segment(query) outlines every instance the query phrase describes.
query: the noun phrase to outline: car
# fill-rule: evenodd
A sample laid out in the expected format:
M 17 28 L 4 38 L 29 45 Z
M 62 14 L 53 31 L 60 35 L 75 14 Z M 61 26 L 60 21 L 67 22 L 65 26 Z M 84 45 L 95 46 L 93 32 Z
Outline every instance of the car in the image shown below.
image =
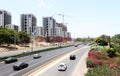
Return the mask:
M 6 65 L 8 63 L 17 62 L 19 60 L 17 58 L 12 57 L 5 59 L 4 63 L 5 61 Z
M 76 59 L 76 55 L 70 55 L 70 60 L 75 60 Z
M 29 64 L 24 62 L 20 62 L 16 63 L 14 66 L 13 64 L 13 69 L 16 70 L 20 70 L 25 68 L 29 66 Z
M 42 57 L 38 54 L 34 54 L 33 57 L 33 59 L 36 59 Z
M 60 63 L 58 67 L 58 71 L 66 71 L 67 67 L 68 66 L 64 63 Z
M 78 47 L 78 44 L 74 44 L 75 47 Z

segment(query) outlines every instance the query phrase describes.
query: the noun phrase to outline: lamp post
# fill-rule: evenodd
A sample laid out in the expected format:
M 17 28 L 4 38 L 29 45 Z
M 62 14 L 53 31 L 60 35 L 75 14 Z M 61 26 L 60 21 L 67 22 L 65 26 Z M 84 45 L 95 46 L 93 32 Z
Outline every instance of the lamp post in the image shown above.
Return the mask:
M 32 32 L 31 35 L 31 53 L 33 50 L 33 46 L 34 40 L 33 39 L 36 32 L 35 30 L 34 32 L 30 31 Z
M 17 49 L 16 46 L 16 31 L 14 31 L 14 41 L 15 49 Z

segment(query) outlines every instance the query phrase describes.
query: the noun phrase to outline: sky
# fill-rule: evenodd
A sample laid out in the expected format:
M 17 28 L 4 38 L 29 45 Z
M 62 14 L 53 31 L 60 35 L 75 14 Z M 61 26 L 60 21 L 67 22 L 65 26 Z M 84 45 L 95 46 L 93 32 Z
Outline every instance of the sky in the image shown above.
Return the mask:
M 79 37 L 97 37 L 103 34 L 111 36 L 113 36 L 116 34 L 120 34 L 120 0 L 1 0 L 0 3 L 0 9 L 3 9 L 10 12 L 12 16 L 12 24 L 15 24 L 20 26 L 20 15 L 23 14 L 30 13 L 34 14 L 37 18 L 37 26 L 42 26 L 42 18 L 44 17 L 51 16 L 56 19 L 57 22 L 61 23 L 62 21 L 62 16 L 58 15 L 59 14 L 64 14 L 64 23 L 67 24 L 68 30 L 70 33 L 71 31 L 71 36 L 76 38 Z

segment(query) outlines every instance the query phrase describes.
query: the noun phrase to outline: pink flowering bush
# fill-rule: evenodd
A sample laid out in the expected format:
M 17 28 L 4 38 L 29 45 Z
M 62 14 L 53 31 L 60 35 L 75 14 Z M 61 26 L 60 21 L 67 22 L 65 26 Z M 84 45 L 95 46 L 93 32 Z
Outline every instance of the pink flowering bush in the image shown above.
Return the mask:
M 102 66 L 104 64 L 110 65 L 108 66 L 111 68 L 119 68 L 119 67 L 112 58 L 109 57 L 107 53 L 103 52 L 93 51 L 95 50 L 91 51 L 88 53 L 87 63 L 86 61 L 87 67 L 89 67 L 90 68 Z

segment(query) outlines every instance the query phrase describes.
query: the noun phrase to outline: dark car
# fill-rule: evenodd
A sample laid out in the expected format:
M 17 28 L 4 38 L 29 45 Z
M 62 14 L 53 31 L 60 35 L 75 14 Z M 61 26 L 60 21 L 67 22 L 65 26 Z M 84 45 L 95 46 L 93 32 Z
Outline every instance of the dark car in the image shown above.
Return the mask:
M 8 63 L 17 62 L 19 60 L 17 58 L 11 57 L 4 60 L 6 61 L 3 62 Z
M 29 64 L 24 62 L 20 62 L 16 63 L 13 67 L 14 70 L 20 70 L 29 66 Z
M 33 59 L 36 59 L 42 57 L 38 54 L 34 54 L 33 57 Z
M 70 60 L 75 60 L 76 58 L 76 56 L 74 55 L 70 55 Z

